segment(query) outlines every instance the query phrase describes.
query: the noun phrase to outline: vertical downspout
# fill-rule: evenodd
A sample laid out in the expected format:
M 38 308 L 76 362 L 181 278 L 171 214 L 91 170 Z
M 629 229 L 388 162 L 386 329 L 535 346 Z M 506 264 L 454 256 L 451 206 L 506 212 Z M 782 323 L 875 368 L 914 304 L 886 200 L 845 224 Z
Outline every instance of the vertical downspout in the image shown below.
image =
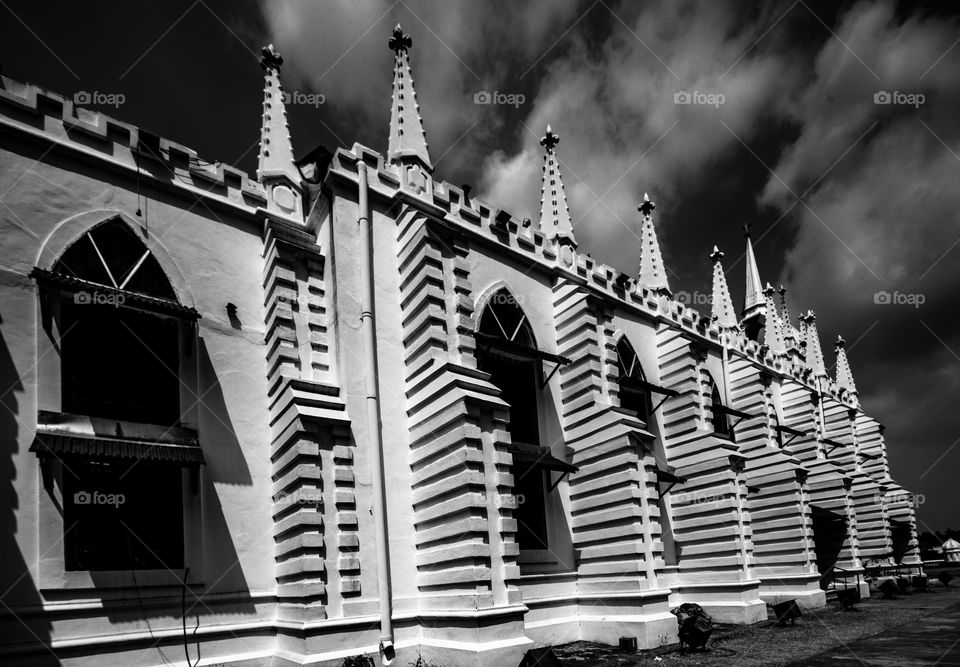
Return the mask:
M 377 543 L 377 565 L 380 617 L 380 642 L 379 647 L 382 664 L 390 665 L 395 656 L 392 622 L 392 583 L 391 579 L 383 455 L 383 442 L 378 380 L 379 376 L 376 332 L 374 310 L 374 240 L 369 210 L 367 165 L 361 160 L 358 164 L 359 190 L 358 194 L 361 291 L 360 315 L 365 357 L 364 371 L 365 377 L 367 420 L 374 446 L 371 458 L 373 465 L 373 510 Z

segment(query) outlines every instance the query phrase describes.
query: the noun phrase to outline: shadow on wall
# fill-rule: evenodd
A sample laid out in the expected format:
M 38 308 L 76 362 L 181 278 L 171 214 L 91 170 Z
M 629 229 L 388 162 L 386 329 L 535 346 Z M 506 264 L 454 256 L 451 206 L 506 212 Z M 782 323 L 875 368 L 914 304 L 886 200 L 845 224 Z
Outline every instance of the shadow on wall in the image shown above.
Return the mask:
M 15 513 L 21 506 L 14 484 L 17 474 L 13 458 L 18 454 L 21 419 L 17 394 L 23 393 L 24 389 L 1 329 L 0 329 L 0 434 L 0 525 L 0 550 L 3 566 L 0 570 L 0 662 L 5 662 L 3 655 L 15 645 L 18 653 L 30 654 L 30 659 L 18 656 L 17 665 L 59 665 L 60 661 L 51 650 L 51 623 L 43 618 L 39 611 L 42 601 L 16 539 L 18 528 Z M 0 327 L 4 324 L 0 315 Z
M 236 615 L 253 615 L 257 613 L 244 576 L 232 535 L 226 521 L 216 484 L 227 485 L 252 486 L 252 480 L 240 442 L 228 412 L 222 388 L 213 366 L 204 339 L 198 339 L 200 385 L 197 398 L 202 401 L 202 409 L 212 415 L 202 422 L 200 437 L 206 462 L 202 474 L 203 482 L 199 490 L 202 517 L 199 532 L 200 546 L 193 551 L 202 563 L 193 562 L 193 568 L 183 582 L 184 586 L 157 590 L 137 585 L 131 574 L 130 586 L 118 600 L 103 599 L 105 613 L 113 623 L 132 623 L 149 619 L 171 618 L 179 620 L 186 615 L 187 635 L 191 634 L 198 625 L 202 628 L 201 617 L 219 614 Z M 158 642 L 159 649 L 182 644 L 183 638 Z M 131 590 L 136 598 L 136 604 L 130 605 Z M 163 623 L 161 627 L 166 628 L 171 624 Z

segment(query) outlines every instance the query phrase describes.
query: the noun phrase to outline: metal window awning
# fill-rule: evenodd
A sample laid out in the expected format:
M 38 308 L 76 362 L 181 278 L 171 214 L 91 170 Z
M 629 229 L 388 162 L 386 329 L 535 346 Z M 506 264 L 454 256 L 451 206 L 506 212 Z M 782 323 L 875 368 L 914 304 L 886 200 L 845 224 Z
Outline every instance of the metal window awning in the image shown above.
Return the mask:
M 123 298 L 114 300 L 117 307 L 131 308 L 193 321 L 202 317 L 195 309 L 170 300 L 101 284 L 49 270 L 34 267 L 29 275 L 39 284 L 75 294 L 82 292 Z
M 201 448 L 197 442 L 187 442 L 177 443 L 100 437 L 74 434 L 38 432 L 29 450 L 41 457 L 65 457 L 82 458 L 90 460 L 123 460 L 191 466 L 203 465 L 205 461 Z
M 785 443 L 784 441 L 782 447 L 787 447 L 795 438 L 807 436 L 806 432 L 784 425 L 778 424 L 775 428 L 776 430 L 781 436 L 785 434 L 791 436 Z
M 846 447 L 846 444 L 835 440 L 830 438 L 822 438 L 821 443 L 826 446 L 830 447 L 830 451 L 826 453 L 826 456 L 835 449 L 839 447 Z
M 861 451 L 859 454 L 860 457 L 870 460 L 880 460 L 882 456 L 875 454 L 869 454 Z
M 679 476 L 672 472 L 658 467 L 653 470 L 658 483 L 667 483 L 668 487 L 660 492 L 661 497 L 667 493 L 677 484 L 684 484 L 688 480 L 684 477 Z
M 651 393 L 655 393 L 664 397 L 651 409 L 651 414 L 656 412 L 668 398 L 679 396 L 679 392 L 638 378 L 628 377 L 624 377 L 619 380 L 620 386 L 629 390 L 640 391 L 645 391 Z
M 550 492 L 555 489 L 567 474 L 577 472 L 579 468 L 553 456 L 548 448 L 524 443 L 512 443 L 506 448 L 511 452 L 515 463 L 520 463 L 529 467 L 550 471 L 561 472 L 560 476 L 556 481 L 551 483 L 549 488 Z
M 732 434 L 738 424 L 746 419 L 751 419 L 760 417 L 760 415 L 754 415 L 720 404 L 715 404 L 711 406 L 713 411 L 733 417 L 737 418 L 735 422 L 729 426 Z
M 536 360 L 554 363 L 554 367 L 540 385 L 541 389 L 547 385 L 555 373 L 559 370 L 560 366 L 572 363 L 569 358 L 520 343 L 498 336 L 479 332 L 474 332 L 474 336 L 480 346 L 488 350 L 493 350 L 508 357 L 524 361 Z

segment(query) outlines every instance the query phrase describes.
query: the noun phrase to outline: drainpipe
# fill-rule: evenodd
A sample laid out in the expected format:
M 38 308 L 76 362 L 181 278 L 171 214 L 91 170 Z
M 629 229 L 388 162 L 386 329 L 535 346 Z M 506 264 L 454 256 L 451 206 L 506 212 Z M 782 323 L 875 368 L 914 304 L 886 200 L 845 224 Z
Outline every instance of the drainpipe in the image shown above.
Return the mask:
M 373 510 L 377 542 L 377 565 L 380 617 L 380 656 L 383 665 L 390 665 L 395 657 L 392 622 L 392 593 L 383 456 L 383 442 L 378 380 L 379 374 L 374 309 L 374 269 L 373 238 L 368 196 L 368 180 L 367 165 L 361 160 L 358 164 L 359 190 L 359 231 L 361 287 L 361 324 L 365 357 L 364 371 L 365 379 L 367 419 L 374 445 L 372 460 L 373 464 Z

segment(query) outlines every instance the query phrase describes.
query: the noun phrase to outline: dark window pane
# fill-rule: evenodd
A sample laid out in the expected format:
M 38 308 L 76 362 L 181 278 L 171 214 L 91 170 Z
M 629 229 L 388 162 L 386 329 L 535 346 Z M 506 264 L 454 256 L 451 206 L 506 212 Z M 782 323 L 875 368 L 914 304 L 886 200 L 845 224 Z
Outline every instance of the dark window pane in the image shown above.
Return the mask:
M 70 460 L 64 468 L 64 553 L 66 570 L 116 570 L 183 568 L 183 524 L 181 468 L 172 466 L 153 466 L 141 463 L 131 466 L 132 462 L 105 463 Z
M 491 382 L 501 390 L 501 398 L 510 405 L 508 429 L 512 442 L 539 445 L 539 424 L 538 403 L 540 368 L 540 360 L 520 358 L 516 355 L 497 350 L 495 346 L 479 346 L 477 352 L 478 367 L 491 375 Z M 522 549 L 547 549 L 544 471 L 540 469 L 515 462 L 513 466 L 514 492 L 518 503 L 515 515 L 518 521 L 517 542 Z M 502 290 L 491 297 L 481 317 L 478 329 L 482 333 L 526 346 L 534 346 L 535 342 L 530 327 L 522 310 L 508 291 Z
M 730 437 L 731 433 L 728 420 L 726 413 L 719 409 L 723 407 L 719 392 L 715 384 L 713 384 L 711 397 L 712 401 L 713 412 L 712 423 L 714 432 L 719 435 Z
M 64 412 L 171 426 L 179 422 L 179 345 L 178 324 L 172 320 L 109 305 L 79 304 L 68 298 L 62 302 L 62 403 Z
M 517 540 L 520 547 L 526 549 L 548 549 L 544 496 L 544 473 L 542 469 L 535 467 L 530 467 L 520 464 L 515 464 L 513 469 L 515 494 L 518 503 L 516 513 L 518 524 Z
M 514 359 L 498 354 L 494 349 L 478 353 L 478 364 L 481 370 L 490 373 L 492 383 L 501 390 L 501 398 L 510 405 L 510 417 L 507 429 L 510 433 L 512 441 L 530 444 L 539 444 L 539 431 L 537 402 L 538 384 L 537 361 Z

